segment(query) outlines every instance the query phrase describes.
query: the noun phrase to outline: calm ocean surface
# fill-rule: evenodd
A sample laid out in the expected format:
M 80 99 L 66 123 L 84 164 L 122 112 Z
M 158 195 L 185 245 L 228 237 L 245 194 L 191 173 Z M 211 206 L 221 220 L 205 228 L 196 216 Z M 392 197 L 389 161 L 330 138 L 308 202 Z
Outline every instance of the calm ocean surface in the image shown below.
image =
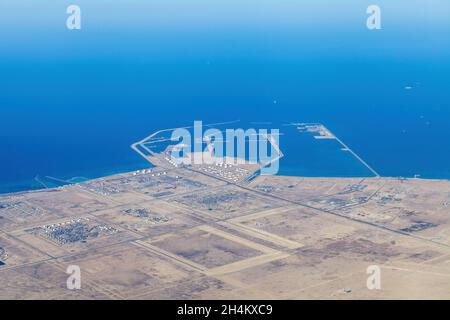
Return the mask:
M 44 0 L 1 0 L 0 9 L 0 193 L 19 191 L 42 187 L 34 178 L 55 177 L 60 179 L 91 178 L 148 166 L 129 146 L 158 129 L 190 125 L 196 120 L 210 123 L 240 119 L 244 122 L 272 121 L 274 125 L 292 122 L 322 122 L 382 175 L 411 177 L 418 173 L 424 178 L 450 179 L 450 2 L 446 0 L 377 1 L 382 9 L 382 31 L 369 31 L 366 27 L 366 8 L 372 1 L 358 0 L 328 1 L 226 0 L 143 0 L 110 2 L 97 0 L 77 0 L 82 10 L 82 30 L 70 31 L 65 28 L 66 8 L 72 2 Z M 310 136 L 292 133 L 280 137 L 281 147 L 286 156 L 281 163 L 280 174 L 306 176 L 369 176 L 368 172 L 353 159 L 324 141 L 314 141 Z

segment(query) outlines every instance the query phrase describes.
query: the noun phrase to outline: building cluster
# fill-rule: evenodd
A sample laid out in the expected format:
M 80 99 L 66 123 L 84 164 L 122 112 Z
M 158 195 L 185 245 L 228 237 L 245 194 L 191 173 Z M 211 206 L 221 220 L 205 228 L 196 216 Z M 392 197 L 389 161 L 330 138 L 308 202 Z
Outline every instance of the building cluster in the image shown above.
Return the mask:
M 90 239 L 98 237 L 105 234 L 112 234 L 117 232 L 117 229 L 106 225 L 91 224 L 89 218 L 78 218 L 59 223 L 51 224 L 31 229 L 30 232 L 43 235 L 54 242 L 60 245 L 68 244 L 78 242 L 84 242 Z
M 165 189 L 175 189 L 180 186 L 188 188 L 198 188 L 205 187 L 206 185 L 198 181 L 193 180 L 182 177 L 178 175 L 175 176 L 167 174 L 167 171 L 156 172 L 147 170 L 143 170 L 133 179 L 141 186 L 132 189 L 138 189 L 143 187 L 147 188 L 152 187 L 163 185 Z M 142 171 L 146 171 L 143 174 Z
M 203 209 L 208 210 L 224 209 L 224 208 L 233 206 L 234 207 L 238 207 L 242 206 L 246 202 L 248 198 L 248 194 L 240 192 L 230 191 L 232 192 L 219 193 L 197 194 L 188 195 L 184 197 L 177 201 L 181 202 L 186 205 L 194 205 Z
M 278 189 L 275 186 L 266 184 L 260 184 L 256 186 L 255 189 L 268 193 L 270 193 L 275 191 Z
M 339 194 L 348 194 L 358 192 L 360 192 L 365 191 L 363 190 L 367 188 L 367 185 L 362 184 L 358 183 L 356 184 L 352 184 L 347 186 L 343 191 L 339 192 Z
M 152 177 L 158 177 L 164 175 L 168 174 L 167 173 L 166 171 L 159 172 L 155 172 L 151 169 L 145 169 L 141 170 L 138 170 L 134 172 L 133 171 L 133 176 L 146 175 L 150 175 Z
M 81 184 L 80 183 L 80 187 L 90 191 L 92 192 L 99 193 L 105 196 L 109 196 L 111 195 L 120 193 L 120 190 L 112 185 L 109 184 L 103 181 L 97 180 L 95 181 L 86 182 Z
M 211 175 L 236 183 L 236 182 L 240 181 L 249 175 L 249 171 L 238 166 L 230 164 L 222 163 L 217 163 L 213 165 L 203 165 L 198 168 L 199 170 Z
M 0 213 L 3 209 L 4 210 L 6 211 L 8 215 L 19 216 L 29 216 L 41 214 L 44 213 L 42 209 L 38 207 L 29 205 L 28 203 L 11 199 L 0 202 Z
M 400 229 L 400 231 L 408 233 L 411 233 L 423 230 L 434 227 L 438 226 L 432 223 L 421 221 L 417 221 L 407 227 Z
M 153 224 L 160 224 L 170 221 L 168 220 L 170 219 L 165 216 L 163 216 L 151 213 L 149 210 L 142 208 L 129 208 L 131 209 L 127 209 L 123 210 L 123 214 L 124 213 L 131 216 L 146 219 L 144 220 Z

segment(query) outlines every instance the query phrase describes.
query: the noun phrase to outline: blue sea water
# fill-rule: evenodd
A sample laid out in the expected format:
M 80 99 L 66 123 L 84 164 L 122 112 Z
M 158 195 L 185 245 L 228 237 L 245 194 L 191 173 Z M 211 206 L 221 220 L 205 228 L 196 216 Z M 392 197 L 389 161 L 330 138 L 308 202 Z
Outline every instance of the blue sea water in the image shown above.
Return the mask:
M 373 2 L 364 0 L 287 0 L 226 0 L 144 0 L 124 1 L 76 0 L 82 11 L 82 29 L 69 31 L 65 28 L 66 7 L 74 1 L 28 0 L 1 0 L 0 6 L 0 193 L 43 187 L 33 178 L 50 176 L 62 179 L 77 177 L 91 178 L 144 167 L 149 164 L 130 148 L 130 144 L 159 129 L 190 125 L 196 120 L 211 123 L 239 119 L 245 123 L 270 121 L 277 125 L 292 122 L 322 122 L 382 175 L 450 179 L 450 3 L 446 0 L 378 0 L 382 13 L 382 30 L 371 31 L 366 28 L 366 8 Z M 307 176 L 367 176 L 366 172 L 336 149 L 302 135 L 291 134 L 280 137 L 280 144 L 286 156 L 281 163 L 280 174 Z

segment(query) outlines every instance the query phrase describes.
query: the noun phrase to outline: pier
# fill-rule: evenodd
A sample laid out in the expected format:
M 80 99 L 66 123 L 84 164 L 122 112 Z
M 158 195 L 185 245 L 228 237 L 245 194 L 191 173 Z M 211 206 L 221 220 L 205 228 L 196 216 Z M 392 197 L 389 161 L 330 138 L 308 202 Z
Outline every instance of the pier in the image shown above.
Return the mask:
M 318 133 L 318 135 L 313 137 L 316 139 L 331 139 L 335 140 L 342 146 L 342 150 L 350 152 L 355 158 L 365 166 L 368 170 L 374 174 L 374 176 L 378 178 L 382 176 L 376 171 L 364 160 L 346 144 L 340 139 L 330 130 L 321 123 L 293 123 L 290 125 L 295 125 L 301 131 L 307 132 Z

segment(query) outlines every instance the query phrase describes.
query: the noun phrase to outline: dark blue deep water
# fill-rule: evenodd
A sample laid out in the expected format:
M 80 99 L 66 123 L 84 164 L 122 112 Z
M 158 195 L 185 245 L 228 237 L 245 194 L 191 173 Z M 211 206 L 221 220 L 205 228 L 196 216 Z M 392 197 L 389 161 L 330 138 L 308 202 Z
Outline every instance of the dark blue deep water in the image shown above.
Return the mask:
M 191 125 L 195 119 L 208 123 L 240 119 L 244 122 L 271 121 L 276 125 L 292 122 L 322 122 L 384 176 L 410 176 L 418 174 L 425 178 L 450 179 L 450 2 L 446 0 L 377 0 L 382 10 L 382 30 L 370 31 L 366 28 L 366 9 L 373 1 L 359 0 L 287 0 L 216 0 L 146 0 L 120 1 L 78 0 L 82 13 L 82 30 L 70 31 L 65 28 L 66 7 L 74 1 L 29 0 L 0 0 L 0 193 L 32 189 L 42 186 L 33 178 L 50 176 L 62 179 L 84 179 L 143 167 L 148 164 L 130 149 L 130 144 L 161 128 Z M 334 149 L 300 135 L 290 134 L 281 137 L 281 147 L 288 156 L 282 161 L 280 174 L 312 176 L 366 176 L 366 172 Z

